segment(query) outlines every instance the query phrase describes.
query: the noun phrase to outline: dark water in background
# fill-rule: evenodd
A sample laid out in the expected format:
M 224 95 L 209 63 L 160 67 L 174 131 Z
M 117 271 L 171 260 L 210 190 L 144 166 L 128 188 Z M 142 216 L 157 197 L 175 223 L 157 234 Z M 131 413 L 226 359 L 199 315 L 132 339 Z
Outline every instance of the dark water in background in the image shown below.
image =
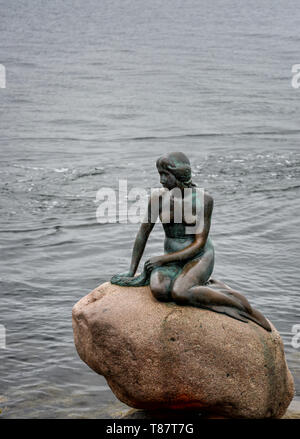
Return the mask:
M 166 152 L 180 149 L 191 158 L 196 183 L 207 188 L 215 198 L 212 231 L 216 252 L 215 275 L 240 291 L 273 322 L 283 337 L 288 364 L 295 378 L 298 400 L 300 396 L 300 351 L 291 346 L 292 326 L 300 323 L 299 288 L 299 253 L 300 138 L 299 111 L 300 90 L 291 88 L 291 66 L 300 62 L 299 47 L 300 4 L 296 1 L 201 1 L 197 0 L 133 1 L 0 1 L 0 62 L 7 68 L 7 89 L 0 89 L 1 207 L 0 215 L 1 269 L 0 324 L 5 325 L 7 333 L 7 349 L 0 349 L 0 406 L 4 417 L 104 417 L 115 407 L 116 400 L 103 378 L 91 371 L 78 357 L 74 349 L 70 310 L 74 303 L 113 274 L 127 269 L 137 225 L 115 224 L 100 225 L 96 221 L 95 193 L 102 186 L 118 187 L 118 179 L 128 178 L 128 186 L 158 187 L 155 159 Z M 162 230 L 157 224 L 145 255 L 162 253 Z

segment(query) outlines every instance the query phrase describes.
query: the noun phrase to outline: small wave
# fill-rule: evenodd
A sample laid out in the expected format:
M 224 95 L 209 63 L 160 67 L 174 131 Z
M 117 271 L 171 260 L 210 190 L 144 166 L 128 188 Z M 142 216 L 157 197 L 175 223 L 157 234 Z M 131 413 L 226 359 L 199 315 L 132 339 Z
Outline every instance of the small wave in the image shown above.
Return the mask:
M 54 171 L 58 173 L 61 173 L 66 172 L 70 169 L 68 168 L 55 168 Z
M 50 247 L 55 247 L 67 245 L 71 245 L 76 243 L 76 241 L 72 240 L 65 240 L 67 241 L 56 242 L 58 243 L 43 244 L 39 244 L 38 246 L 39 248 Z
M 38 167 L 30 166 L 22 165 L 14 164 L 11 166 L 24 169 L 39 170 L 45 170 L 45 168 L 43 167 Z
M 77 171 L 73 171 L 73 174 L 72 179 L 74 180 L 89 176 L 91 176 L 100 175 L 105 173 L 105 170 L 102 168 L 96 168 L 82 172 Z
M 19 66 L 27 68 L 36 68 L 37 65 L 35 63 L 27 62 L 17 62 L 16 65 Z
M 281 187 L 267 188 L 259 189 L 255 189 L 250 192 L 254 193 L 264 193 L 276 191 L 279 192 L 283 192 L 298 189 L 300 188 L 300 185 L 294 185 L 296 186 Z
M 29 232 L 42 231 L 50 229 L 47 227 L 40 227 L 42 228 L 25 229 L 24 228 L 20 229 L 10 229 L 0 230 L 0 233 L 27 233 Z
M 60 125 L 76 125 L 85 124 L 89 124 L 90 122 L 89 120 L 79 119 L 54 119 L 48 122 L 51 124 Z
M 267 135 L 287 135 L 300 134 L 300 130 L 294 130 L 290 130 L 266 131 L 257 131 L 235 132 L 231 132 L 225 133 L 227 132 L 219 133 L 202 133 L 182 134 L 166 136 L 144 136 L 122 139 L 118 140 L 123 140 L 142 141 L 155 140 L 155 141 L 176 139 L 193 138 L 218 137 L 254 136 Z

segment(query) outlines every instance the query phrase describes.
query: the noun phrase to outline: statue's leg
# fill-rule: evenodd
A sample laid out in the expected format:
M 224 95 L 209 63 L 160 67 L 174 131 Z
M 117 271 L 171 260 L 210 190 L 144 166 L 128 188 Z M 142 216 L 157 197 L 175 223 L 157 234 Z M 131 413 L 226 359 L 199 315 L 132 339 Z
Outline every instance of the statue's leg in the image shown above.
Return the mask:
M 225 293 L 228 295 L 236 297 L 244 306 L 245 310 L 245 314 L 243 311 L 240 315 L 244 316 L 247 318 L 249 318 L 262 326 L 269 331 L 272 331 L 269 323 L 263 315 L 262 313 L 252 307 L 251 306 L 245 296 L 238 292 L 230 288 L 229 286 L 222 282 L 214 279 L 210 279 L 207 285 L 213 287 L 211 288 L 216 288 L 220 291 Z
M 225 284 L 219 281 L 211 280 L 204 285 L 200 285 L 205 277 L 208 262 L 203 257 L 199 260 L 192 261 L 184 266 L 182 273 L 178 276 L 173 285 L 171 294 L 173 299 L 177 304 L 184 305 L 189 305 L 197 307 L 209 309 L 213 311 L 226 314 L 236 319 L 246 322 L 250 319 L 267 330 L 271 332 L 271 326 L 264 316 L 259 312 L 251 307 L 246 298 L 241 294 L 233 290 Z
M 157 300 L 166 302 L 167 301 L 171 301 L 173 300 L 171 295 L 172 287 L 174 281 L 176 277 L 181 272 L 182 268 L 179 266 L 174 265 L 172 266 L 168 266 L 158 267 L 154 269 L 151 273 L 150 280 L 150 288 L 153 295 Z
M 247 299 L 240 293 L 234 290 L 224 283 L 220 281 L 214 279 L 210 279 L 207 283 L 207 287 L 208 286 L 214 289 L 216 288 L 219 291 L 227 295 L 237 298 L 243 305 L 248 313 L 252 313 L 254 311 L 253 310 Z
M 244 311 L 245 308 L 239 299 L 233 296 L 228 295 L 205 285 L 211 273 L 211 266 L 213 263 L 213 252 L 209 251 L 199 259 L 193 260 L 186 264 L 183 269 L 181 274 L 177 277 L 173 285 L 171 294 L 174 301 L 179 304 L 186 305 L 199 306 L 220 305 L 234 307 Z

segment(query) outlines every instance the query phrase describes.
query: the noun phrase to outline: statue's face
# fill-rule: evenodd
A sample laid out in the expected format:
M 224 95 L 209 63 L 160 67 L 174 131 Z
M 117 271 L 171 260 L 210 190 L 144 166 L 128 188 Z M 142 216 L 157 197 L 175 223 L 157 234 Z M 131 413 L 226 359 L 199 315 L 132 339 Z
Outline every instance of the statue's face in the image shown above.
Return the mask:
M 160 182 L 162 185 L 164 187 L 170 190 L 176 187 L 177 186 L 177 182 L 175 176 L 167 170 L 159 168 L 158 170 L 160 177 Z

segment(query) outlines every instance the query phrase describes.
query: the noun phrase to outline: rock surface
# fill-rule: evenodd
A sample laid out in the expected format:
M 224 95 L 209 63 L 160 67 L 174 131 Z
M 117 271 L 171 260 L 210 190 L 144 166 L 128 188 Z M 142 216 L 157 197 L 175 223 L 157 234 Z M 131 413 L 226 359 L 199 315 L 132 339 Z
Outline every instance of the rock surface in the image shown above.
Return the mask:
M 272 332 L 268 332 L 253 322 L 244 323 L 222 314 L 198 308 L 178 306 L 174 303 L 159 303 L 152 295 L 149 287 L 122 287 L 108 283 L 103 284 L 79 301 L 73 308 L 73 326 L 75 343 L 79 356 L 95 371 L 105 377 L 110 387 L 119 400 L 134 408 L 147 409 L 195 409 L 226 417 L 249 418 L 283 417 L 294 393 L 293 379 L 286 364 L 282 341 L 278 332 L 272 324 Z

